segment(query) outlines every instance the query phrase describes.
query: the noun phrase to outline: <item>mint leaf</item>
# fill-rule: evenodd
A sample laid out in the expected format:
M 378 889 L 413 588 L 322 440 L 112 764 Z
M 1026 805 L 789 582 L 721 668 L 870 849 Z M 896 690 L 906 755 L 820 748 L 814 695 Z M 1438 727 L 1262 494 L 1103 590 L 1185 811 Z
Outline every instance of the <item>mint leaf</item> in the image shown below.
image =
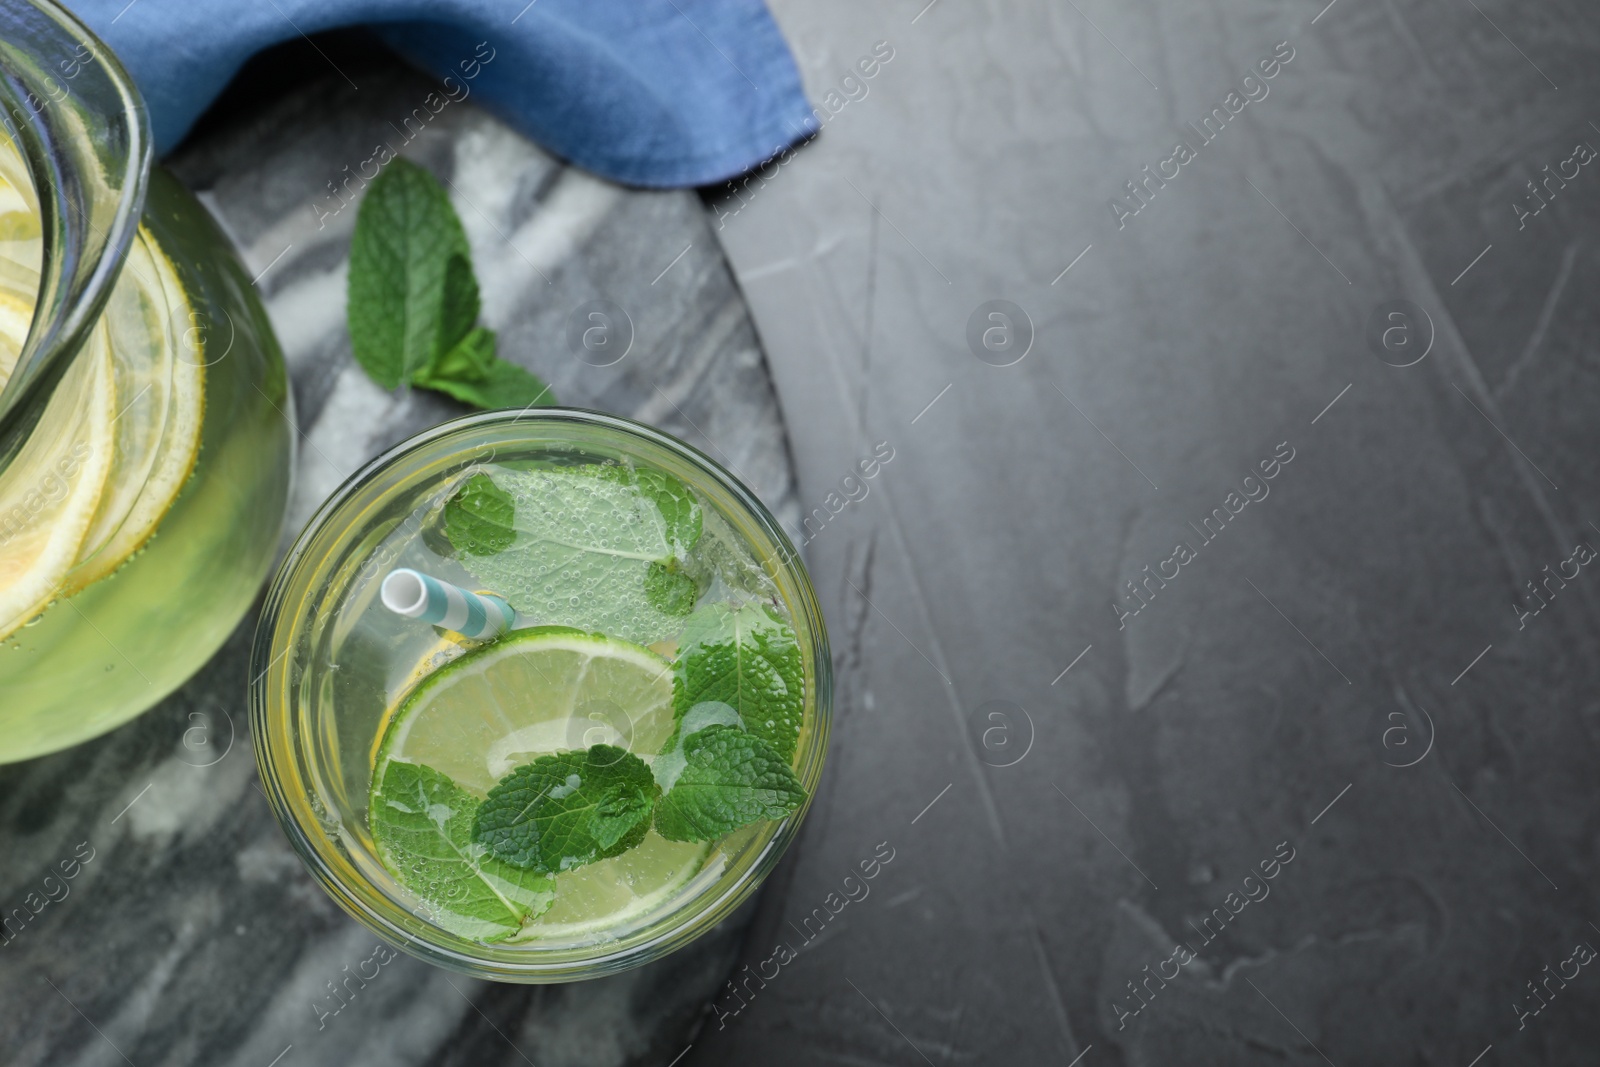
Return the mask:
M 449 288 L 453 301 L 467 299 L 455 264 L 470 256 L 464 231 L 440 183 L 423 169 L 401 158 L 393 160 L 367 189 L 359 210 L 351 247 L 347 286 L 347 321 L 355 359 L 380 386 L 392 389 L 431 364 L 461 336 L 443 336 L 444 325 L 458 326 L 464 318 L 469 328 L 478 311 L 475 281 L 471 284 L 470 317 L 462 305 L 445 309 L 446 277 L 453 270 L 456 276 Z
M 767 742 L 780 758 L 791 761 L 796 748 L 804 710 L 803 660 L 792 629 L 760 604 L 749 604 L 736 608 L 717 602 L 695 612 L 686 622 L 675 667 L 674 688 L 674 713 L 680 720 L 689 709 L 705 701 L 722 701 L 737 710 L 747 732 Z
M 479 290 L 469 252 L 464 249 L 449 256 L 445 264 L 442 279 L 439 325 L 433 358 L 426 367 L 433 368 L 473 330 L 481 309 Z M 485 370 L 494 357 L 492 332 L 486 353 Z
M 652 468 L 638 468 L 622 464 L 596 464 L 582 467 L 568 468 L 571 472 L 586 474 L 637 489 L 656 504 L 666 524 L 667 537 L 680 555 L 687 554 L 700 538 L 703 527 L 703 517 L 699 504 L 688 488 L 675 477 Z
M 517 364 L 493 357 L 494 333 L 484 328 L 477 328 L 461 344 L 483 344 L 485 337 L 490 351 L 491 361 L 480 377 L 447 376 L 431 373 L 417 376 L 416 384 L 445 393 L 460 401 L 486 410 L 551 406 L 557 403 L 555 396 L 543 381 Z
M 413 383 L 434 388 L 434 382 L 447 383 L 454 381 L 481 381 L 487 378 L 495 365 L 496 334 L 483 326 L 471 329 L 432 365 L 413 376 Z
M 499 553 L 464 561 L 481 583 L 505 597 L 518 611 L 542 624 L 570 626 L 640 644 L 651 644 L 675 633 L 683 626 L 683 616 L 662 610 L 645 586 L 653 562 L 664 565 L 675 558 L 675 542 L 668 523 L 655 501 L 633 484 L 597 472 L 608 467 L 497 470 L 493 481 L 513 499 L 515 539 Z
M 712 700 L 694 706 L 678 720 L 661 753 L 651 760 L 651 770 L 663 793 L 671 789 L 686 766 L 686 760 L 683 750 L 683 741 L 711 725 L 724 725 L 738 728 L 742 726 L 738 713 L 728 705 Z
M 456 552 L 477 556 L 489 556 L 501 551 L 511 544 L 515 536 L 514 524 L 515 506 L 511 498 L 486 475 L 479 473 L 467 480 L 445 505 L 443 519 L 446 536 Z
M 756 821 L 782 819 L 800 806 L 807 794 L 786 761 L 761 739 L 729 725 L 709 725 L 683 740 L 684 766 L 676 781 L 656 806 L 654 825 L 660 836 L 673 841 L 710 841 Z
M 466 403 L 485 409 L 552 405 L 556 400 L 545 383 L 517 365 L 497 358 L 494 331 L 475 325 L 482 306 L 465 233 L 442 185 L 425 170 L 401 158 L 393 160 L 365 192 L 352 241 L 347 286 L 347 323 L 356 360 L 378 384 L 391 390 L 404 382 L 440 391 Z
M 638 845 L 648 830 L 658 791 L 649 767 L 640 758 L 613 745 L 595 745 L 588 749 L 542 757 L 511 772 L 492 789 L 477 813 L 472 838 L 509 865 L 554 874 L 612 856 Z
M 472 829 L 480 801 L 446 776 L 426 766 L 389 759 L 373 797 L 369 823 L 380 859 L 397 879 L 439 912 L 431 920 L 459 935 L 489 941 L 505 938 L 548 908 L 555 901 L 552 877 L 501 863 L 472 841 Z
M 701 508 L 692 493 L 676 478 L 663 472 L 648 468 L 630 469 L 639 488 L 656 503 L 667 523 L 669 535 L 680 552 L 686 553 L 693 548 L 701 535 L 703 526 Z
M 667 615 L 686 616 L 693 612 L 699 589 L 693 579 L 673 568 L 674 560 L 665 564 L 652 562 L 645 576 L 645 590 L 647 598 L 654 607 Z

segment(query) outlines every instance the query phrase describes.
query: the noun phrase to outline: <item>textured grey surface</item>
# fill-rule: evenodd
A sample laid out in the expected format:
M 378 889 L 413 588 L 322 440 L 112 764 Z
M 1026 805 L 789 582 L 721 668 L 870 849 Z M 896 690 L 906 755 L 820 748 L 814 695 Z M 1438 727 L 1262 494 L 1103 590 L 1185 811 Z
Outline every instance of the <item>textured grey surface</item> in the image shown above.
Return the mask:
M 750 908 L 682 952 L 643 969 L 585 984 L 539 988 L 491 985 L 444 973 L 400 954 L 376 953 L 376 938 L 337 909 L 301 867 L 259 793 L 244 704 L 251 618 L 195 680 L 143 717 L 104 738 L 54 756 L 0 769 L 0 906 L 32 916 L 0 949 L 0 1063 L 29 1064 L 407 1064 L 539 1063 L 540 1067 L 665 1063 L 684 1049 L 735 954 Z M 341 210 L 326 189 L 386 141 L 448 180 L 474 250 L 487 323 L 500 333 L 500 352 L 545 376 L 563 402 L 633 416 L 695 443 L 738 471 L 781 517 L 797 513 L 781 419 L 749 318 L 695 194 L 627 191 L 566 168 L 466 102 L 445 105 L 408 145 L 388 123 L 422 105 L 432 86 L 388 59 L 340 55 L 359 93 L 324 68 L 289 94 L 256 107 L 245 102 L 177 155 L 172 166 L 224 223 L 258 281 L 290 366 L 302 435 L 289 526 L 296 532 L 323 497 L 377 452 L 464 409 L 437 395 L 384 393 L 352 363 L 344 322 L 345 265 L 356 207 Z M 618 303 L 632 320 L 632 348 L 620 362 L 598 368 L 567 345 L 567 316 L 599 297 Z M 65 861 L 76 877 L 62 883 L 55 867 Z
M 1594 475 L 1600 332 L 1593 314 L 1600 174 L 1591 163 L 1519 230 L 1524 183 L 1592 143 L 1600 25 L 1591 6 L 1480 0 L 986 4 L 774 0 L 814 99 L 831 112 L 820 138 L 710 210 L 767 350 L 798 468 L 798 515 L 824 509 L 807 549 L 837 650 L 838 716 L 825 784 L 796 848 L 771 880 L 735 964 L 741 994 L 721 994 L 687 1064 L 1440 1064 L 1592 1063 L 1600 976 L 1586 965 L 1535 1015 L 1527 983 L 1562 967 L 1580 940 L 1599 947 L 1595 786 L 1600 579 L 1586 569 L 1522 627 L 1512 601 L 1600 526 Z M 281 1049 L 246 1041 L 369 950 L 297 872 L 234 754 L 206 772 L 176 762 L 196 701 L 166 708 L 83 755 L 7 779 L 8 900 L 82 838 L 113 843 L 40 919 L 32 957 L 3 971 L 24 1062 L 121 1062 L 40 978 L 56 980 L 136 1062 L 266 1062 Z M 401 1062 L 523 1063 L 447 988 L 415 967 L 369 1018 L 355 1004 L 289 1055 L 341 1063 L 350 1048 Z M 973 311 L 997 298 L 1021 306 L 1037 335 L 1022 361 L 1003 368 L 975 359 L 966 335 Z M 1400 298 L 1424 309 L 1435 344 L 1413 367 L 1381 362 L 1366 336 L 1375 311 Z M 474 989 L 480 1008 L 515 1038 L 546 1008 L 593 1042 L 621 1033 L 627 1010 L 593 1021 L 515 991 Z M 1283 40 L 1296 55 L 1210 144 L 1189 131 Z M 197 837 L 163 814 L 139 832 L 191 843 L 186 866 L 124 828 L 160 788 L 192 790 Z M 1183 136 L 1197 154 L 1120 230 L 1109 202 Z M 1193 530 L 1283 441 L 1295 456 L 1209 543 Z M 1198 550 L 1123 629 L 1112 604 L 1181 540 Z M 694 1016 L 697 993 L 671 980 L 632 993 L 636 1007 Z M 863 496 L 840 481 L 882 440 L 895 450 Z M 647 280 L 693 238 L 685 263 L 708 249 L 687 233 L 677 247 L 631 246 Z M 1177 976 L 1132 995 L 1183 940 L 1199 951 Z M 218 936 L 254 912 L 275 916 L 289 936 Z M 327 372 L 296 381 L 308 407 L 344 387 Z M 169 772 L 117 825 L 107 822 L 166 759 Z M 883 844 L 894 853 L 868 883 L 844 879 Z M 880 40 L 895 53 L 868 81 L 854 73 Z M 288 232 L 249 247 L 258 269 L 295 238 Z M 242 669 L 236 646 L 206 676 L 233 680 Z M 734 433 L 699 423 L 721 448 L 741 448 Z M 334 91 L 320 108 L 341 116 L 356 102 Z M 99 905 L 121 923 L 75 925 Z
M 897 859 L 774 979 L 701 1037 L 684 1064 L 1399 1064 L 1593 1063 L 1600 978 L 1591 963 L 1538 1007 L 1526 984 L 1562 967 L 1580 941 L 1596 946 L 1596 650 L 1600 581 L 1589 566 L 1521 629 L 1512 601 L 1583 541 L 1600 547 L 1595 225 L 1600 219 L 1600 171 L 1590 162 L 1520 231 L 1514 200 L 1583 141 L 1600 148 L 1595 99 L 1600 26 L 1594 5 L 1468 0 L 990 4 L 773 1 L 815 99 L 835 109 L 818 141 L 715 207 L 788 413 L 804 509 L 814 508 L 875 440 L 897 449 L 867 498 L 831 520 L 810 547 L 842 679 L 829 775 L 796 851 L 768 889 L 741 962 L 757 966 L 860 858 L 888 839 Z M 993 298 L 1021 305 L 1037 333 L 1027 357 L 1007 368 L 980 363 L 967 346 L 968 316 Z M 1397 298 L 1424 308 L 1437 336 L 1425 360 L 1404 369 L 1379 361 L 1364 335 L 1375 310 Z M 1189 131 L 1283 40 L 1296 54 L 1210 144 Z M 1295 459 L 1207 545 L 1193 529 L 1282 441 Z M 1109 202 L 1183 136 L 1196 154 L 1120 230 Z M 1198 551 L 1123 629 L 1112 603 L 1183 540 Z M 895 51 L 871 80 L 844 81 L 878 40 Z M 1295 852 L 1270 883 L 1243 881 L 1284 842 Z M 1218 907 L 1230 921 L 1209 944 L 1196 928 Z M 1163 962 L 1184 939 L 1199 953 L 1181 972 Z

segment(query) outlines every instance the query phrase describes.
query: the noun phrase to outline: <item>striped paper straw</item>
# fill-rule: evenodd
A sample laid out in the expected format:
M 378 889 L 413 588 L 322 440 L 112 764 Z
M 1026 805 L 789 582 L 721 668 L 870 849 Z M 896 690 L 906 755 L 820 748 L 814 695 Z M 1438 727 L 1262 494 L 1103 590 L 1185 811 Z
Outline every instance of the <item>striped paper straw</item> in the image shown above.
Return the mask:
M 499 596 L 477 594 L 409 568 L 399 568 L 388 574 L 381 586 L 381 599 L 385 607 L 401 615 L 422 620 L 474 639 L 490 639 L 507 630 L 514 620 L 515 612 L 508 602 Z

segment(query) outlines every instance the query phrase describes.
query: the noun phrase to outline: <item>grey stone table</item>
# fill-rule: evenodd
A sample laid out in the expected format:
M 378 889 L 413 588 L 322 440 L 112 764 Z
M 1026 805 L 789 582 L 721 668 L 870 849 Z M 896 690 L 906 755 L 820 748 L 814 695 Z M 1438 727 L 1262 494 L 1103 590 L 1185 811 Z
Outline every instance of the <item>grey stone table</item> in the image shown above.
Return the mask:
M 600 1045 L 529 1046 L 554 1020 L 575 1040 L 608 1041 L 654 1010 L 680 1028 L 639 1058 L 666 1066 L 707 1020 L 679 1065 L 1438 1065 L 1590 1064 L 1600 1043 L 1600 975 L 1573 948 L 1599 944 L 1600 576 L 1570 561 L 1579 542 L 1600 546 L 1600 339 L 1599 172 L 1573 146 L 1600 146 L 1600 20 L 1574 0 L 1144 0 L 961 4 L 946 0 L 771 0 L 825 121 L 818 140 L 712 200 L 710 219 L 629 268 L 648 297 L 720 241 L 759 331 L 790 440 L 811 569 L 831 627 L 838 683 L 833 751 L 811 815 L 730 955 L 738 986 L 711 1001 L 669 975 L 621 991 L 635 1009 L 562 992 L 461 988 L 535 1062 L 606 1062 Z M 3 966 L 8 1060 L 121 1063 L 94 1025 L 137 1062 L 266 1064 L 293 1040 L 292 1056 L 394 1061 L 524 1063 L 439 976 L 404 970 L 313 1033 L 309 1006 L 329 978 L 370 950 L 305 881 L 270 825 L 239 751 L 202 771 L 181 736 L 243 672 L 238 642 L 182 699 L 81 753 L 1 774 L 8 902 L 82 840 L 101 851 Z M 315 222 L 305 206 L 299 231 L 235 223 L 257 269 L 294 244 L 262 280 L 299 363 L 318 346 L 280 269 L 311 253 Z M 334 325 L 311 330 L 327 344 L 298 376 L 303 404 L 357 403 Z M 363 113 L 357 94 L 327 78 L 296 127 Z M 207 133 L 266 153 L 296 130 L 231 122 Z M 227 202 L 231 170 L 198 157 L 183 173 Z M 712 441 L 734 452 L 737 437 L 673 396 Z M 337 417 L 311 436 L 338 463 Z M 295 185 L 309 199 L 335 174 L 317 168 Z M 879 448 L 894 455 L 869 481 L 854 474 Z M 335 477 L 307 447 L 306 479 Z M 561 363 L 533 359 L 562 386 Z
M 1570 561 L 1579 542 L 1600 548 L 1599 165 L 1573 146 L 1600 146 L 1600 8 L 1567 0 L 1181 0 L 1030 2 L 771 0 L 826 122 L 816 144 L 717 201 L 723 239 L 763 337 L 789 424 L 807 514 L 878 440 L 897 450 L 864 499 L 830 520 L 811 543 L 811 570 L 830 620 L 841 680 L 829 774 L 789 865 L 765 895 L 741 964 L 757 965 L 883 839 L 898 853 L 867 899 L 846 907 L 792 964 L 698 1042 L 683 1064 L 1430 1065 L 1593 1064 L 1600 1035 L 1600 971 L 1573 956 L 1580 941 L 1600 949 L 1600 574 Z M 992 299 L 1011 301 L 1012 351 L 983 348 Z M 1285 443 L 1295 453 L 1270 482 L 1243 481 Z
M 0 769 L 0 903 L 8 910 L 33 900 L 56 863 L 78 862 L 77 877 L 0 952 L 0 1063 L 67 1065 L 519 1064 L 604 1066 L 669 1062 L 686 1048 L 735 955 L 749 908 L 682 953 L 625 975 L 563 988 L 499 986 L 460 978 L 398 954 L 370 982 L 345 982 L 375 952 L 376 938 L 337 909 L 301 868 L 260 794 L 243 699 L 253 615 L 195 680 L 143 717 L 105 737 L 61 754 Z M 464 410 L 437 395 L 384 393 L 352 362 L 344 322 L 345 265 L 356 211 L 331 194 L 384 141 L 448 181 L 474 250 L 487 323 L 499 332 L 501 351 L 546 378 L 563 402 L 638 417 L 696 444 L 739 473 L 791 526 L 798 512 L 782 425 L 753 328 L 695 195 L 624 190 L 565 167 L 466 101 L 426 107 L 432 84 L 372 50 L 333 43 L 321 54 L 303 46 L 275 57 L 280 86 L 249 80 L 171 163 L 226 227 L 258 281 L 290 367 L 301 435 L 289 529 L 297 531 L 318 503 L 360 465 L 397 441 Z M 617 363 L 568 345 L 568 316 L 598 298 L 620 305 L 629 321 L 614 323 Z

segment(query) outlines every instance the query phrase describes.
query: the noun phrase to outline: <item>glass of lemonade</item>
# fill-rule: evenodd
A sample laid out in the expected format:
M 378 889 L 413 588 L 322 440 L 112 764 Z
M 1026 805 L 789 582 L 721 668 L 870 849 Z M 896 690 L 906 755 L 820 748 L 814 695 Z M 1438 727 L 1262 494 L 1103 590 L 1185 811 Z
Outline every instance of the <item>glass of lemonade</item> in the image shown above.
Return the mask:
M 288 491 L 291 450 L 290 402 L 281 354 L 243 268 L 204 209 L 164 171 L 152 167 L 144 106 L 111 52 L 63 9 L 41 0 L 8 5 L 0 17 L 0 118 L 5 126 L 0 151 L 0 763 L 31 757 L 101 734 L 147 708 L 188 678 L 214 653 L 248 608 L 274 556 Z
M 708 929 L 754 891 L 794 836 L 821 774 L 830 718 L 831 678 L 827 638 L 809 579 L 777 522 L 747 488 L 703 454 L 649 427 L 591 411 L 545 409 L 473 415 L 446 423 L 405 442 L 354 476 L 310 521 L 271 585 L 252 656 L 251 715 L 258 762 L 270 802 L 301 858 L 339 904 L 383 937 L 422 959 L 480 977 L 519 982 L 561 981 L 615 972 L 663 955 Z

